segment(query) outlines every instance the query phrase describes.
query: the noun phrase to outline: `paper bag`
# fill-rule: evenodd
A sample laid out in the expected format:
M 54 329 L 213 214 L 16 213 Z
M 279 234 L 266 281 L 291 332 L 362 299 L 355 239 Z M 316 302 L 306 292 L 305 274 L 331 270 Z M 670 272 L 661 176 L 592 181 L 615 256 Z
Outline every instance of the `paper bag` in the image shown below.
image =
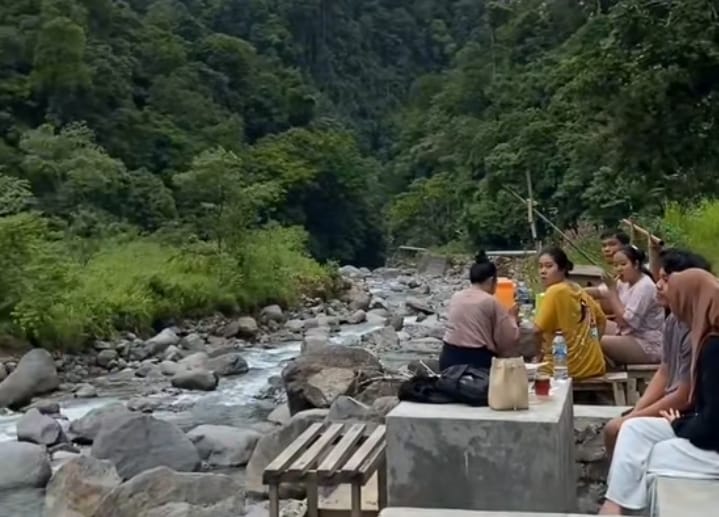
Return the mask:
M 529 391 L 528 378 L 523 358 L 496 358 L 492 359 L 490 374 L 488 401 L 490 408 L 497 410 L 512 410 L 529 409 Z

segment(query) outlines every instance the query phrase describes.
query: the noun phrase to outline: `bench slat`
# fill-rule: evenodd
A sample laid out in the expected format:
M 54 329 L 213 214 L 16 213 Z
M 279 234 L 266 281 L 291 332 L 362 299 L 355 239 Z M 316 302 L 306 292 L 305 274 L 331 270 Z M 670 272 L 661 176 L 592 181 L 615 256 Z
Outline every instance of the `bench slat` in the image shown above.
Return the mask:
M 340 441 L 321 463 L 317 470 L 319 478 L 328 478 L 352 455 L 355 444 L 361 440 L 365 428 L 365 424 L 355 424 L 350 429 L 343 437 Z
M 367 461 L 360 467 L 359 471 L 361 478 L 362 485 L 365 485 L 369 479 L 373 476 L 375 472 L 380 465 L 384 458 L 386 450 L 386 442 L 382 442 L 375 449 L 368 461 Z
M 577 386 L 586 385 L 603 384 L 620 383 L 628 381 L 628 376 L 627 372 L 609 372 L 603 376 L 589 378 L 575 381 L 574 385 Z
M 303 449 L 322 431 L 323 423 L 316 423 L 311 425 L 269 464 L 265 469 L 263 473 L 263 483 L 267 484 L 274 481 L 278 481 L 279 477 L 283 474 L 285 469 L 301 454 Z
M 384 443 L 386 427 L 382 425 L 376 428 L 375 430 L 367 439 L 341 469 L 341 474 L 343 478 L 351 479 L 357 475 L 357 472 L 361 465 L 368 459 L 371 454 L 382 441 Z
M 315 442 L 312 446 L 305 451 L 300 458 L 295 461 L 286 471 L 287 476 L 292 477 L 302 477 L 318 460 L 318 459 L 327 446 L 329 446 L 341 432 L 343 427 L 341 423 L 332 424 L 327 430 L 325 430 L 322 434 Z

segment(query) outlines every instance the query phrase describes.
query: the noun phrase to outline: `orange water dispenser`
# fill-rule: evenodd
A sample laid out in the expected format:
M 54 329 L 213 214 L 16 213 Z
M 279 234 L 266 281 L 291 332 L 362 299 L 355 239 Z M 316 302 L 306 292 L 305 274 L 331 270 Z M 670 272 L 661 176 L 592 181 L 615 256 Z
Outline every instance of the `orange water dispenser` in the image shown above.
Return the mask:
M 497 287 L 495 295 L 502 305 L 508 309 L 515 305 L 516 301 L 515 302 L 516 284 L 511 279 L 504 277 L 499 277 L 497 283 Z

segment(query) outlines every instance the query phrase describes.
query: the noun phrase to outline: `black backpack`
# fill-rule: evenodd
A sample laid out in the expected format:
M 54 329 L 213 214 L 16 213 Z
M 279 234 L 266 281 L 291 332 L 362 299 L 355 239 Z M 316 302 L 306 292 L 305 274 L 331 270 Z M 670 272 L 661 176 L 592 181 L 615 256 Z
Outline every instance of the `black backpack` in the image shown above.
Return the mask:
M 435 375 L 419 374 L 400 384 L 398 396 L 399 400 L 422 403 L 442 404 L 451 403 L 461 403 L 473 406 L 488 406 L 489 370 L 473 367 L 469 365 L 456 365 L 445 369 L 439 376 Z
M 440 391 L 453 399 L 457 402 L 473 406 L 488 406 L 488 397 L 490 373 L 488 369 L 478 368 L 465 364 L 452 366 L 447 368 L 441 372 L 440 377 L 437 383 L 437 387 Z

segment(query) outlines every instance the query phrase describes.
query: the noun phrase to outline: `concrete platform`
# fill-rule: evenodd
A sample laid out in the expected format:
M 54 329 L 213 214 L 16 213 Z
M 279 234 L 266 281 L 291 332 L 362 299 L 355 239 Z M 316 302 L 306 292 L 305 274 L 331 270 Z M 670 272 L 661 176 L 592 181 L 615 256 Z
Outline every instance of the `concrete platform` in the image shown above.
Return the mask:
M 660 477 L 656 481 L 655 497 L 652 512 L 652 517 L 706 517 L 719 514 L 719 480 L 700 480 Z
M 584 517 L 589 514 L 546 513 L 526 512 L 492 512 L 478 511 L 458 510 L 436 509 L 403 508 L 397 507 L 395 508 L 388 508 L 379 513 L 379 517 Z
M 576 511 L 577 502 L 571 382 L 553 388 L 551 397 L 541 400 L 530 396 L 530 409 L 526 411 L 494 411 L 488 408 L 474 408 L 462 405 L 437 405 L 402 402 L 387 417 L 388 507 L 397 507 L 566 513 Z

